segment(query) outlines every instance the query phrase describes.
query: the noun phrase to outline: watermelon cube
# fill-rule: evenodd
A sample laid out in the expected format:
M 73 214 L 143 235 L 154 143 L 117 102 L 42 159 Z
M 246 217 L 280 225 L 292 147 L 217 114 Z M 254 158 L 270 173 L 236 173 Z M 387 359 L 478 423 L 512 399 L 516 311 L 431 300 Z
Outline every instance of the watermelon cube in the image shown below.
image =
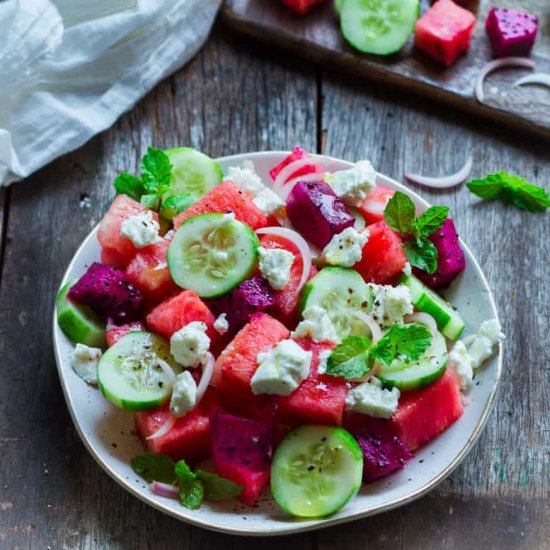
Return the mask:
M 168 404 L 156 409 L 135 413 L 135 422 L 137 434 L 141 438 L 146 449 L 151 452 L 170 456 L 174 460 L 182 459 L 193 462 L 209 457 L 212 451 L 212 416 L 221 409 L 219 395 L 216 389 L 210 387 L 198 405 L 184 416 L 177 419 L 173 427 L 165 434 L 155 439 L 145 439 L 150 435 L 154 434 L 166 421 L 170 413 Z
M 354 269 L 359 272 L 367 282 L 373 282 L 379 284 L 388 284 L 393 282 L 400 274 L 404 267 L 407 260 L 401 239 L 384 221 L 368 226 L 369 238 L 362 251 L 362 257 L 360 261 L 354 265 Z
M 270 425 L 220 412 L 212 417 L 212 448 L 216 472 L 221 476 L 229 479 L 242 486 L 243 490 L 238 498 L 244 503 L 251 506 L 255 503 L 269 482 L 272 451 L 272 429 Z
M 433 58 L 441 62 L 446 66 L 450 66 L 464 53 L 468 50 L 473 29 L 475 25 L 475 16 L 469 11 L 457 5 L 451 0 L 438 0 L 428 9 L 416 23 L 415 30 L 414 45 L 425 52 Z
M 297 339 L 296 342 L 304 349 L 313 353 L 309 377 L 293 392 L 287 396 L 278 396 L 277 401 L 277 421 L 279 425 L 283 425 L 290 428 L 309 423 L 314 424 L 341 425 L 347 391 L 345 379 L 318 373 L 319 355 L 322 351 L 332 349 L 334 345 L 327 342 L 316 343 L 308 339 Z
M 322 3 L 324 3 L 328 0 L 281 0 L 283 4 L 284 4 L 300 15 L 304 15 L 308 13 L 315 6 Z
M 402 393 L 397 411 L 392 415 L 390 421 L 399 439 L 412 451 L 429 442 L 453 424 L 463 413 L 463 405 L 460 392 L 459 382 L 456 374 L 451 368 L 447 368 L 443 376 L 430 386 L 423 389 Z
M 157 305 L 169 295 L 174 293 L 180 288 L 173 282 L 168 268 L 166 256 L 171 240 L 165 238 L 161 243 L 151 245 L 138 252 L 128 265 L 126 269 L 126 276 L 133 285 L 140 290 L 143 296 L 146 311 Z
M 105 255 L 106 263 L 112 264 L 124 269 L 129 262 L 134 257 L 138 250 L 129 238 L 121 235 L 121 228 L 122 222 L 131 217 L 142 212 L 149 210 L 138 202 L 122 194 L 116 196 L 109 209 L 100 222 L 97 234 L 97 237 L 102 249 L 106 249 Z M 158 222 L 158 214 L 154 212 L 152 217 Z
M 274 347 L 278 342 L 289 337 L 289 331 L 282 323 L 265 313 L 258 313 L 253 315 L 249 323 L 239 331 L 229 345 L 219 356 L 215 365 L 215 371 L 219 373 L 219 386 L 224 402 L 230 411 L 253 418 L 263 418 L 270 413 L 270 408 L 271 399 L 266 395 L 254 395 L 251 389 L 250 382 L 258 366 L 257 359 L 258 353 L 267 351 Z
M 526 56 L 530 54 L 535 41 L 538 29 L 538 19 L 536 15 L 512 9 L 492 7 L 485 22 L 485 27 L 491 43 L 495 57 L 520 56 Z
M 363 479 L 364 483 L 370 483 L 387 476 L 396 471 L 404 468 L 405 464 L 413 458 L 412 454 L 397 436 L 394 429 L 389 420 L 371 417 L 366 415 L 351 413 L 346 413 L 344 421 L 344 425 L 356 438 L 363 453 Z
M 219 336 L 213 327 L 215 317 L 202 300 L 192 290 L 185 290 L 162 302 L 151 311 L 146 317 L 146 324 L 150 331 L 160 335 L 169 341 L 173 334 L 188 324 L 194 321 L 204 322 L 208 327 L 207 333 L 211 340 L 216 340 Z
M 233 212 L 237 220 L 238 220 L 255 230 L 268 225 L 267 216 L 255 205 L 251 196 L 242 190 L 235 184 L 229 181 L 225 181 L 210 190 L 205 196 L 182 212 L 173 218 L 174 229 L 178 229 L 185 220 L 198 215 L 208 213 L 222 213 Z
M 358 208 L 359 211 L 364 218 L 367 226 L 384 220 L 384 211 L 388 203 L 395 191 L 391 189 L 378 185 L 373 192 L 368 195 L 360 204 Z
M 144 325 L 139 321 L 133 322 L 118 326 L 116 325 L 107 325 L 106 335 L 107 345 L 110 347 L 114 345 L 117 341 L 130 332 L 138 332 L 146 330 Z

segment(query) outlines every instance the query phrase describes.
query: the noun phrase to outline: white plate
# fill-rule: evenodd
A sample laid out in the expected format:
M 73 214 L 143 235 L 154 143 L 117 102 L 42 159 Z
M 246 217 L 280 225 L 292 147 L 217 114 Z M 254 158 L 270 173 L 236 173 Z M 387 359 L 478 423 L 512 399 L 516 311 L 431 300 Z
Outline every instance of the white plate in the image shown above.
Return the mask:
M 176 518 L 213 530 L 242 535 L 280 535 L 315 529 L 366 517 L 401 506 L 425 494 L 451 473 L 471 449 L 485 424 L 494 400 L 501 372 L 502 348 L 476 376 L 476 384 L 470 394 L 464 414 L 454 425 L 434 441 L 417 452 L 415 458 L 400 472 L 376 483 L 364 486 L 356 497 L 335 515 L 323 519 L 301 520 L 286 517 L 267 494 L 256 508 L 248 508 L 236 502 L 206 503 L 198 510 L 190 511 L 177 502 L 151 494 L 147 485 L 133 473 L 129 464 L 132 457 L 143 450 L 133 431 L 133 414 L 117 409 L 102 397 L 99 391 L 85 384 L 72 370 L 70 361 L 73 346 L 59 329 L 54 316 L 53 337 L 58 371 L 69 410 L 77 430 L 85 445 L 97 462 L 113 479 L 127 490 L 150 505 Z M 477 331 L 482 321 L 497 317 L 496 307 L 486 280 L 478 264 L 467 247 L 462 243 L 467 261 L 466 270 L 447 293 L 447 297 L 459 310 L 468 326 L 465 334 Z M 83 274 L 89 264 L 100 259 L 100 248 L 96 237 L 97 227 L 88 236 L 77 251 L 66 272 L 62 284 Z M 253 161 L 258 172 L 264 181 L 269 181 L 268 171 L 285 157 L 288 152 L 260 152 L 232 156 L 218 159 L 223 170 L 247 160 Z M 379 183 L 385 186 L 406 191 L 422 210 L 430 205 L 402 185 L 380 174 Z M 348 168 L 351 163 L 323 156 L 329 170 Z

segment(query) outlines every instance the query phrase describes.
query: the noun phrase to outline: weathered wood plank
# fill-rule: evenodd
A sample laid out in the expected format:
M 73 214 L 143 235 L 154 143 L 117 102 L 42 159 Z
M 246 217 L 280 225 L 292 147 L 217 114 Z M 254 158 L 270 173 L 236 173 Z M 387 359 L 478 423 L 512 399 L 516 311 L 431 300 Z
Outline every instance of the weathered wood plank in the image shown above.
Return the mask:
M 0 358 L 0 454 L 0 548 L 197 548 L 255 548 L 259 541 L 222 537 L 186 525 L 149 508 L 117 486 L 93 461 L 79 440 L 67 412 L 55 368 L 51 342 L 51 318 L 54 296 L 64 269 L 82 239 L 100 218 L 113 195 L 112 184 L 116 172 L 123 170 L 135 171 L 144 148 L 151 144 L 159 146 L 192 145 L 214 156 L 258 149 L 282 149 L 299 142 L 314 150 L 316 141 L 315 74 L 311 67 L 290 62 L 264 51 L 259 56 L 242 43 L 226 37 L 218 29 L 202 52 L 183 70 L 160 85 L 111 129 L 74 153 L 60 159 L 13 188 L 4 274 L 0 292 Z M 292 538 L 292 548 L 310 548 L 311 534 Z M 266 548 L 275 548 L 281 541 L 261 541 Z
M 530 214 L 495 203 L 481 204 L 465 187 L 445 192 L 436 192 L 414 187 L 430 202 L 450 205 L 459 231 L 482 265 L 493 289 L 506 335 L 504 373 L 495 409 L 482 436 L 471 454 L 452 476 L 429 496 L 406 508 L 354 526 L 350 532 L 335 534 L 333 539 L 319 538 L 329 549 L 331 541 L 359 549 L 359 540 L 374 539 L 392 546 L 396 536 L 404 547 L 434 547 L 443 533 L 448 547 L 480 547 L 482 539 L 490 547 L 542 547 L 548 540 L 542 528 L 550 513 L 546 499 L 550 488 L 548 462 L 550 425 L 547 400 L 549 351 L 544 335 L 548 330 L 550 280 L 545 262 L 550 250 L 546 235 L 550 229 L 549 214 Z M 550 177 L 547 169 L 549 160 L 547 143 L 518 137 L 515 133 L 494 129 L 475 120 L 419 100 L 403 98 L 383 92 L 365 94 L 357 83 L 347 79 L 338 81 L 326 76 L 323 81 L 324 105 L 322 123 L 325 134 L 325 153 L 351 160 L 370 158 L 379 171 L 402 182 L 404 170 L 430 175 L 444 175 L 459 169 L 470 152 L 475 158 L 473 178 L 501 170 L 507 170 L 550 189 Z M 445 513 L 452 506 L 454 515 Z

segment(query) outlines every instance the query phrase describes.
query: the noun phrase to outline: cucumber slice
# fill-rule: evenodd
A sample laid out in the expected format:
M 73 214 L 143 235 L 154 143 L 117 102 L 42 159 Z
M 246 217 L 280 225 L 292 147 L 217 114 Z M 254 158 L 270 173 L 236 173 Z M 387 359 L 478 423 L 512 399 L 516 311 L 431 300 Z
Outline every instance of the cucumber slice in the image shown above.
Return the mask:
M 336 14 L 341 14 L 345 0 L 335 0 L 334 4 L 335 8 L 335 11 L 338 13 Z
M 324 308 L 332 322 L 339 337 L 343 339 L 351 334 L 356 335 L 366 334 L 364 323 L 355 317 L 354 312 L 359 311 L 369 312 L 372 304 L 372 294 L 362 277 L 353 269 L 338 267 L 326 267 L 307 283 L 301 295 L 300 305 L 302 310 L 315 305 Z
M 382 382 L 385 386 L 390 388 L 395 387 L 405 391 L 418 389 L 434 383 L 445 371 L 448 359 L 448 355 L 445 338 L 438 332 L 434 338 L 432 344 L 421 358 L 416 361 L 410 362 L 394 360 L 390 366 L 381 365 L 376 375 Z
M 160 211 L 160 216 L 167 221 L 171 222 L 174 217 L 185 210 L 191 205 L 196 202 L 196 199 L 192 196 L 188 194 L 182 195 L 174 195 L 167 198 L 162 204 Z
M 448 338 L 454 341 L 458 339 L 465 328 L 465 324 L 459 314 L 453 307 L 434 291 L 428 287 L 413 275 L 402 275 L 400 282 L 408 287 L 411 293 L 412 301 L 415 306 L 419 310 L 429 314 L 434 318 L 440 331 Z
M 168 268 L 173 279 L 180 287 L 193 290 L 201 298 L 216 298 L 228 292 L 252 275 L 257 266 L 258 248 L 260 244 L 258 237 L 248 226 L 236 220 L 225 221 L 223 214 L 211 213 L 192 217 L 182 224 L 174 236 L 167 253 Z
M 56 297 L 56 309 L 57 321 L 60 327 L 65 334 L 72 342 L 84 344 L 91 347 L 106 348 L 106 325 L 98 315 L 89 307 L 76 304 L 68 299 L 67 295 L 69 290 L 76 282 L 76 280 L 70 281 L 61 288 Z
M 173 179 L 168 190 L 163 196 L 163 202 L 171 196 L 187 194 L 192 196 L 195 200 L 199 200 L 211 189 L 217 185 L 222 181 L 223 175 L 222 171 L 218 163 L 206 155 L 188 147 L 165 150 L 173 167 L 172 173 Z
M 339 5 L 341 20 L 341 30 L 345 38 L 352 46 L 365 53 L 384 55 L 390 55 L 400 50 L 413 32 L 415 23 L 419 15 L 419 0 L 346 0 Z
M 162 405 L 170 398 L 173 385 L 173 379 L 182 370 L 170 353 L 169 344 L 160 336 L 146 332 L 130 332 L 118 341 L 103 354 L 99 362 L 97 375 L 99 387 L 106 398 L 119 408 L 132 411 L 138 411 L 152 408 Z M 165 371 L 166 365 L 174 371 L 173 378 Z M 159 359 L 165 363 L 164 367 L 159 364 Z
M 284 511 L 292 515 L 302 517 L 319 517 L 334 513 L 345 505 L 359 490 L 362 481 L 363 457 L 360 447 L 351 434 L 342 428 L 329 426 L 305 425 L 289 432 L 275 452 L 271 468 L 271 489 L 274 499 Z

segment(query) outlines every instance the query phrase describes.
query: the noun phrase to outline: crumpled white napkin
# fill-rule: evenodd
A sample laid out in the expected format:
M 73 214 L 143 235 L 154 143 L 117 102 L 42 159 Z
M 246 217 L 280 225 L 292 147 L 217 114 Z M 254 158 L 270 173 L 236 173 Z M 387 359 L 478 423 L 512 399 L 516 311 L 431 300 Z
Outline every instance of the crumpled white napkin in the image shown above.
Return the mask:
M 57 157 L 80 146 L 94 135 L 111 126 L 122 113 L 127 110 L 159 81 L 181 66 L 195 54 L 207 37 L 222 0 L 0 0 L 0 187 L 27 176 Z

